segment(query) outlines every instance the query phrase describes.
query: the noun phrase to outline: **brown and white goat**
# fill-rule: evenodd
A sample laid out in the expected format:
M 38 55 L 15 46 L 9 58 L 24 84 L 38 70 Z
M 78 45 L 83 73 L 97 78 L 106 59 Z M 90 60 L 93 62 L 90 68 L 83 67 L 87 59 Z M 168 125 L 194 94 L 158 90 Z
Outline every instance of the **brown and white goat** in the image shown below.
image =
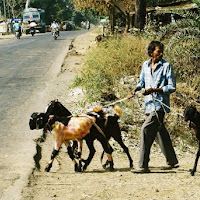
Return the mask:
M 48 123 L 44 126 L 50 129 L 52 128 L 51 132 L 55 142 L 55 145 L 51 156 L 51 160 L 48 163 L 45 169 L 45 171 L 49 172 L 52 166 L 53 162 L 55 158 L 58 154 L 62 144 L 64 144 L 68 147 L 70 143 L 71 140 L 77 140 L 78 142 L 78 151 L 81 158 L 82 146 L 82 140 L 90 131 L 90 129 L 95 121 L 95 118 L 87 115 L 84 116 L 80 116 L 72 117 L 69 121 L 67 126 L 63 125 L 61 122 L 57 121 L 53 124 L 51 125 Z M 78 167 L 76 162 L 74 158 L 73 161 L 76 167 L 74 168 Z M 53 115 L 50 119 L 51 120 L 53 119 Z M 77 169 L 76 171 L 81 171 Z M 81 163 L 80 161 L 79 164 Z
M 89 149 L 90 149 L 90 153 L 89 158 L 92 159 L 95 151 L 92 147 L 93 147 L 93 142 L 96 137 L 101 143 L 103 148 L 107 155 L 107 159 L 109 160 L 110 167 L 110 171 L 114 170 L 113 166 L 113 162 L 111 154 L 112 154 L 112 149 L 104 135 L 99 132 L 96 127 L 101 126 L 101 122 L 102 120 L 98 118 L 95 114 L 91 116 L 88 115 L 84 116 L 86 121 L 87 121 L 91 118 L 92 119 L 90 122 L 85 122 L 89 127 L 88 131 L 82 132 L 79 126 L 84 127 L 85 125 L 80 123 L 80 117 L 71 117 L 71 113 L 65 108 L 63 106 L 60 102 L 56 101 L 52 101 L 48 108 L 46 113 L 38 113 L 36 112 L 32 114 L 30 119 L 29 124 L 31 130 L 38 129 L 43 129 L 52 131 L 55 141 L 55 146 L 52 153 L 51 159 L 44 171 L 50 171 L 53 162 L 55 158 L 58 154 L 62 144 L 64 143 L 67 147 L 67 151 L 69 156 L 74 163 L 75 167 L 75 171 L 82 171 L 81 159 L 82 137 L 87 136 L 86 142 Z M 76 162 L 73 147 L 69 146 L 69 140 L 79 140 L 79 150 L 78 154 L 79 162 L 79 166 Z M 87 166 L 88 166 L 91 160 L 87 160 L 84 166 Z M 97 125 L 91 127 L 91 121 L 93 125 L 96 120 Z M 67 115 L 63 118 L 62 115 Z M 74 134 L 72 136 L 72 129 Z M 52 116 L 51 114 L 57 114 Z M 92 140 L 88 138 L 93 138 Z M 84 170 L 87 168 L 85 167 Z M 85 134 L 90 133 L 91 134 Z

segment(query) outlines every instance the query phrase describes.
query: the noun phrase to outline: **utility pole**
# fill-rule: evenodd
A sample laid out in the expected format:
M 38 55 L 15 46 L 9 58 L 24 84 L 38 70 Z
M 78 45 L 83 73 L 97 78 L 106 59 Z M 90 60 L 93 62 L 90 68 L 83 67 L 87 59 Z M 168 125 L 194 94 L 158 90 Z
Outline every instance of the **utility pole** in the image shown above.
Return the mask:
M 30 0 L 28 0 L 26 1 L 25 10 L 26 8 L 27 10 L 30 5 Z
M 4 10 L 4 17 L 6 21 L 6 7 L 5 0 L 3 0 Z

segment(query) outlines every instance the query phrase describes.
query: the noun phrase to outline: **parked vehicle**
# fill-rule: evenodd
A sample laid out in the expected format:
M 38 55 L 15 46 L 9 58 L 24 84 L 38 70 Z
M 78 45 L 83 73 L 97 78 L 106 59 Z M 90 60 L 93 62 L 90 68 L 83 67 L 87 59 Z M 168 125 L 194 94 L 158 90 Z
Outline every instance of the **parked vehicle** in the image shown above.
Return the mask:
M 63 26 L 64 27 L 62 27 L 64 31 L 76 30 L 75 29 L 75 25 L 73 21 L 64 21 L 62 22 Z

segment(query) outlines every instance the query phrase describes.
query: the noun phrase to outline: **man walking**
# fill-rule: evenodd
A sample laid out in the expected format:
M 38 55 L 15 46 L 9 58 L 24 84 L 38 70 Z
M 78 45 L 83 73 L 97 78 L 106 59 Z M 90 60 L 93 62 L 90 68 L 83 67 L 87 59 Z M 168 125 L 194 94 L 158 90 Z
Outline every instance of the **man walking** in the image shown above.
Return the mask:
M 169 112 L 170 101 L 169 97 L 171 93 L 175 92 L 176 88 L 176 84 L 174 75 L 173 70 L 170 64 L 166 61 L 162 59 L 163 55 L 164 45 L 158 41 L 152 41 L 148 47 L 148 54 L 150 57 L 150 59 L 144 62 L 142 68 L 140 76 L 140 81 L 134 90 L 131 91 L 127 96 L 127 98 L 131 98 L 136 92 L 144 88 L 145 89 L 143 93 L 145 97 L 145 113 L 147 117 L 141 128 L 140 148 L 139 169 L 138 171 L 145 172 L 150 172 L 149 168 L 150 154 L 150 150 L 153 143 L 157 135 L 159 145 L 160 145 L 162 151 L 166 158 L 167 164 L 172 167 L 177 167 L 178 161 L 168 132 L 164 125 L 163 121 L 165 114 Z

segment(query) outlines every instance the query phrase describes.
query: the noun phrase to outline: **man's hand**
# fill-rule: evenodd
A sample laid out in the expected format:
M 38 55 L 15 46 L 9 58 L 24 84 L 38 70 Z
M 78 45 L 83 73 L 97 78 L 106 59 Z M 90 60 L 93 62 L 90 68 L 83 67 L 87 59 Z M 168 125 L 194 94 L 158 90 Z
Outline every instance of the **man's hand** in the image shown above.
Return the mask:
M 129 99 L 133 97 L 135 93 L 130 92 L 127 96 L 128 97 L 125 97 Z
M 127 96 L 128 97 L 125 97 L 129 99 L 133 97 L 138 90 L 136 87 L 135 89 L 130 92 Z
M 149 89 L 145 89 L 142 93 L 144 95 L 148 95 L 154 92 L 163 93 L 163 89 L 161 88 L 147 88 Z
M 147 88 L 149 89 L 145 89 L 142 93 L 144 95 L 148 95 L 154 92 L 154 89 L 152 88 Z

